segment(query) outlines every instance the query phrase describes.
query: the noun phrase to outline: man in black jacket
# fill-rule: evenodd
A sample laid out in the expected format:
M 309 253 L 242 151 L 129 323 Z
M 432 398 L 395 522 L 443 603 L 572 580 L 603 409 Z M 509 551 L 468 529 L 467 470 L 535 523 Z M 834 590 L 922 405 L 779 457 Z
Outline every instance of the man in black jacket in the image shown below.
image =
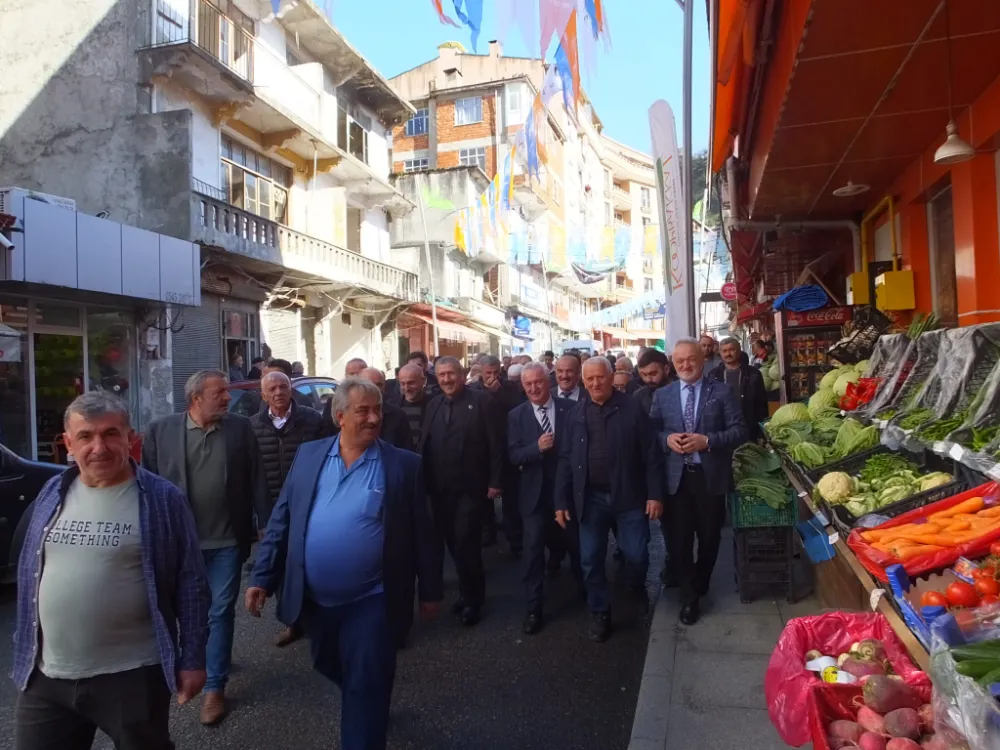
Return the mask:
M 267 484 L 270 507 L 275 505 L 300 444 L 328 436 L 330 432 L 325 427 L 320 413 L 308 407 L 297 404 L 293 399 L 290 379 L 280 370 L 272 370 L 261 378 L 261 394 L 265 407 L 250 419 L 259 444 L 262 464 Z M 302 637 L 302 630 L 294 625 L 285 628 L 278 634 L 275 643 L 278 647 L 285 647 Z M 267 518 L 259 522 L 261 526 L 266 526 Z
M 720 343 L 720 352 L 723 363 L 710 371 L 710 377 L 727 385 L 740 396 L 742 411 L 749 441 L 757 441 L 761 436 L 760 423 L 768 418 L 767 396 L 762 377 L 758 369 L 743 361 L 743 354 L 738 340 L 728 336 Z
M 459 580 L 460 597 L 452 608 L 465 626 L 478 624 L 485 593 L 485 578 L 481 547 L 483 496 L 494 498 L 501 494 L 505 447 L 500 440 L 492 414 L 493 402 L 486 394 L 466 388 L 464 368 L 455 357 L 445 356 L 438 359 L 435 367 L 442 392 L 431 400 L 425 413 L 418 451 L 423 457 L 432 512 L 439 536 L 446 544 L 455 564 Z
M 507 446 L 507 424 L 508 414 L 526 399 L 519 382 L 502 379 L 502 365 L 498 357 L 484 354 L 479 360 L 483 379 L 472 384 L 470 388 L 486 393 L 493 401 L 492 417 L 496 422 L 494 427 L 503 446 Z M 512 557 L 520 557 L 523 549 L 523 525 L 520 513 L 518 496 L 519 486 L 518 469 L 507 458 L 505 449 L 502 488 L 502 526 Z M 484 547 L 496 542 L 495 508 L 492 500 L 487 498 L 484 507 Z

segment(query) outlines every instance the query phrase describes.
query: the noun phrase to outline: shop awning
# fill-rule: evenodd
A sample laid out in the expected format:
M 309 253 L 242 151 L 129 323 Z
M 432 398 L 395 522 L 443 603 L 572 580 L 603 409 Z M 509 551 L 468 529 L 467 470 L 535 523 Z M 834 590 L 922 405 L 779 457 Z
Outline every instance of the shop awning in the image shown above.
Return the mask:
M 470 321 L 471 326 L 487 335 L 497 337 L 501 343 L 507 344 L 511 344 L 511 335 L 510 333 L 476 321 Z
M 443 320 L 439 318 L 437 324 L 439 338 L 471 343 L 489 344 L 489 337 L 487 333 L 458 323 Z M 432 316 L 407 311 L 406 317 L 419 320 L 418 325 L 428 325 L 433 327 L 434 323 Z

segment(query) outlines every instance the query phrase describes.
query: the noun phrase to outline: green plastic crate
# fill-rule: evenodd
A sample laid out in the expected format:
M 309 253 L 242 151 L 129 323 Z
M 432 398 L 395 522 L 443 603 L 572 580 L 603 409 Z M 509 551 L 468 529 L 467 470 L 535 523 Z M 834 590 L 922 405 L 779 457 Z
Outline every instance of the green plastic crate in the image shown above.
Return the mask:
M 762 501 L 757 501 L 755 497 L 752 505 L 741 502 L 741 493 L 733 491 L 729 495 L 730 511 L 733 528 L 782 527 L 796 525 L 798 518 L 798 507 L 797 496 L 794 490 L 790 488 L 788 492 L 789 502 L 780 510 L 775 510 Z

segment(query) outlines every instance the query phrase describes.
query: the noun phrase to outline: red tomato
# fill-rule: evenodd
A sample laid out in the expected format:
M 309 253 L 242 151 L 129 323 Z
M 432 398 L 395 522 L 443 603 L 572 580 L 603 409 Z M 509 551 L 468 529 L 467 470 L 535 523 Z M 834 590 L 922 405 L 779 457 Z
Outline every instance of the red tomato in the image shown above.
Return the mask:
M 995 596 L 1000 594 L 1000 584 L 993 578 L 984 576 L 978 579 L 974 586 L 977 593 L 981 596 L 991 595 Z
M 990 555 L 997 558 L 1000 558 L 1000 541 L 996 541 L 991 544 L 990 549 Z
M 927 591 L 921 596 L 920 601 L 921 607 L 928 606 L 939 606 L 948 607 L 948 601 L 944 594 L 937 591 Z
M 991 564 L 987 564 L 976 570 L 973 574 L 974 579 L 977 580 L 981 578 L 991 579 L 995 579 L 997 571 L 995 566 Z
M 992 594 L 988 594 L 981 597 L 979 605 L 984 606 L 996 604 L 1000 603 L 1000 597 Z
M 979 597 L 974 586 L 962 581 L 955 581 L 948 585 L 945 592 L 947 600 L 951 606 L 962 607 L 974 607 L 978 603 Z
M 966 610 L 961 610 L 954 613 L 955 620 L 961 629 L 966 630 L 975 626 L 976 622 L 976 613 Z

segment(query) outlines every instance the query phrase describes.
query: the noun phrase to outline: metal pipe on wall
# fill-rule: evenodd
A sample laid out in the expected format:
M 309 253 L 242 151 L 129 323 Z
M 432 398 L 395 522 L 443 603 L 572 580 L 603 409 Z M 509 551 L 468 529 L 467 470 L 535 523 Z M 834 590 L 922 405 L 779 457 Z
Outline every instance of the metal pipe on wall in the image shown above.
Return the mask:
M 683 178 L 682 189 L 684 208 L 680 215 L 687 224 L 684 234 L 686 245 L 684 249 L 685 276 L 688 281 L 687 303 L 689 317 L 693 328 L 692 335 L 698 332 L 698 311 L 695 299 L 693 244 L 693 234 L 690 219 L 693 206 L 692 197 L 693 181 L 692 111 L 693 61 L 693 20 L 695 0 L 685 0 L 684 5 L 683 63 Z

